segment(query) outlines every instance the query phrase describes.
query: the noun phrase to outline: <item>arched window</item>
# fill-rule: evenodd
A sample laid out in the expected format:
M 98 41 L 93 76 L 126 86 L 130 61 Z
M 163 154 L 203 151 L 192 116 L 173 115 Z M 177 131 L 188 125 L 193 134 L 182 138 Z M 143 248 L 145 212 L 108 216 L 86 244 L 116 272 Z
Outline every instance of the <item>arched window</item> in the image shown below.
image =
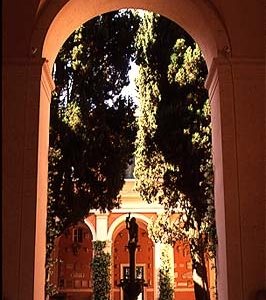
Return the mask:
M 83 229 L 79 227 L 78 228 L 74 228 L 73 231 L 73 242 L 76 243 L 82 243 L 83 241 Z

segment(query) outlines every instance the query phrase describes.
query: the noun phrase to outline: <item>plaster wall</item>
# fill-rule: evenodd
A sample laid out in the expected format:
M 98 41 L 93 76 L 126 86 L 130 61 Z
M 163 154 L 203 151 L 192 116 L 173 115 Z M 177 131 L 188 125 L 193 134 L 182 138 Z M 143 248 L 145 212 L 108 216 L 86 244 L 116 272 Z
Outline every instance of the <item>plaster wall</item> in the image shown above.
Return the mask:
M 81 299 L 83 295 L 87 296 L 87 300 L 91 298 L 92 291 L 91 286 L 91 263 L 93 254 L 92 243 L 92 235 L 89 229 L 85 224 L 80 223 L 75 227 L 73 226 L 69 227 L 67 231 L 58 238 L 58 244 L 55 250 L 58 254 L 54 257 L 59 259 L 59 262 L 55 266 L 54 271 L 56 274 L 56 269 L 58 269 L 57 276 L 54 277 L 52 282 L 61 290 L 59 291 L 68 294 L 68 299 L 72 299 L 75 295 L 77 299 Z M 78 228 L 82 229 L 82 239 L 79 243 L 76 253 L 74 250 L 73 230 Z
M 123 214 L 111 212 L 109 215 L 97 213 L 95 218 L 103 217 L 108 219 L 108 227 L 107 222 L 103 223 L 99 226 L 94 227 L 88 222 L 88 217 L 84 223 L 79 223 L 75 226 L 70 226 L 56 241 L 56 246 L 53 252 L 53 258 L 60 260 L 54 265 L 52 275 L 51 282 L 58 287 L 60 294 L 65 294 L 66 299 L 83 299 L 83 295 L 87 295 L 87 298 L 92 296 L 91 263 L 93 255 L 92 245 L 93 237 L 92 231 L 99 237 L 98 231 L 105 227 L 104 232 L 109 232 L 110 244 L 108 250 L 110 252 L 112 261 L 111 268 L 111 299 L 116 300 L 123 299 L 121 289 L 118 285 L 123 277 L 123 267 L 129 266 L 129 254 L 126 247 L 128 243 L 128 231 L 125 227 L 125 219 L 128 214 Z M 136 265 L 143 267 L 143 275 L 145 280 L 148 285 L 144 290 L 144 299 L 153 300 L 158 298 L 158 282 L 159 267 L 161 263 L 161 251 L 152 241 L 148 236 L 146 220 L 150 218 L 152 214 L 138 214 L 142 219 L 137 218 L 137 223 L 139 227 L 138 238 L 138 247 L 136 251 Z M 172 270 L 175 281 L 175 299 L 185 300 L 195 300 L 193 289 L 192 266 L 189 250 L 189 245 L 178 242 L 173 249 L 169 245 L 170 258 L 173 253 L 172 262 Z M 82 234 L 78 237 L 77 232 L 73 231 L 78 229 L 82 229 Z M 123 199 L 124 204 L 126 207 L 128 203 Z M 134 200 L 139 201 L 139 195 Z M 157 210 L 155 207 L 154 216 Z M 90 228 L 86 225 L 90 224 Z

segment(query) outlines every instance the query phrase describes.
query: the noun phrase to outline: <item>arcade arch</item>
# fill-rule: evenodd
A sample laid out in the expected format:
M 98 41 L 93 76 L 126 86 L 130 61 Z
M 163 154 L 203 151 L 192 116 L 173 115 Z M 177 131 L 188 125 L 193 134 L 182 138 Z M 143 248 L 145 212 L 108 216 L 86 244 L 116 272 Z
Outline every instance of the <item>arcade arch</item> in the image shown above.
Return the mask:
M 92 235 L 92 240 L 95 241 L 96 239 L 96 232 L 95 228 L 91 222 L 86 218 L 85 220 L 84 218 L 84 222 L 90 230 L 90 231 Z
M 123 214 L 116 219 L 115 220 L 111 225 L 108 231 L 107 238 L 108 241 L 111 241 L 113 238 L 114 233 L 120 225 L 124 223 L 125 221 L 125 217 Z M 139 220 L 143 221 L 146 224 L 148 224 L 149 220 L 149 218 L 142 214 L 135 213 L 131 214 L 131 217 L 135 217 L 138 221 Z
M 147 224 L 150 219 L 142 213 L 131 213 L 130 217 L 135 217 L 138 225 L 138 246 L 136 250 L 136 271 L 140 277 L 137 277 L 145 279 L 145 281 L 149 283 L 149 288 L 144 289 L 140 297 L 144 297 L 144 299 L 157 299 L 156 295 L 157 291 L 157 282 L 158 274 L 155 269 L 154 258 L 155 256 L 160 257 L 160 253 L 155 251 L 155 243 L 149 238 L 147 230 Z M 123 299 L 121 288 L 117 287 L 121 279 L 128 276 L 129 264 L 129 253 L 126 247 L 128 244 L 128 230 L 126 229 L 125 218 L 128 216 L 124 214 L 115 219 L 111 225 L 108 232 L 108 237 L 112 242 L 112 281 L 113 289 L 111 299 Z
M 140 0 L 134 1 L 130 0 L 124 1 L 119 0 L 108 2 L 95 0 L 90 2 L 90 6 L 86 1 L 80 0 L 66 0 L 59 3 L 48 2 L 47 5 L 43 5 L 43 9 L 39 13 L 36 26 L 32 38 L 31 45 L 31 49 L 42 50 L 41 55 L 47 59 L 48 66 L 51 69 L 56 56 L 63 43 L 73 31 L 86 21 L 98 15 L 115 10 L 128 8 L 132 8 L 150 10 L 166 17 L 177 23 L 185 29 L 195 40 L 200 46 L 204 54 L 208 67 L 211 65 L 213 58 L 221 54 L 230 52 L 231 47 L 226 28 L 215 6 L 209 1 L 203 1 L 200 3 L 194 0 L 184 1 L 179 1 L 174 5 L 169 1 L 158 1 Z

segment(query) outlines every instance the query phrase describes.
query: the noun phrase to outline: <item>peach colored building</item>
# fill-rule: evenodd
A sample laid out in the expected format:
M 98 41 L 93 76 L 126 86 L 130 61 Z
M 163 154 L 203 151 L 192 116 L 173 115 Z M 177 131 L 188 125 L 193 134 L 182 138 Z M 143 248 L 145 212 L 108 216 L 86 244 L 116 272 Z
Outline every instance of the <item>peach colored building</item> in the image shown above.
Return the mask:
M 60 293 L 68 300 L 81 300 L 89 299 L 92 294 L 92 290 L 91 269 L 90 265 L 93 256 L 92 241 L 99 240 L 107 241 L 107 250 L 111 255 L 111 300 L 123 300 L 123 293 L 118 285 L 121 279 L 127 277 L 129 269 L 129 255 L 126 246 L 128 243 L 128 232 L 125 225 L 125 219 L 129 212 L 136 218 L 139 228 L 138 241 L 139 247 L 136 252 L 136 268 L 137 278 L 145 279 L 148 285 L 138 299 L 153 300 L 157 299 L 159 294 L 159 270 L 161 262 L 161 244 L 153 242 L 148 236 L 147 227 L 150 218 L 155 218 L 162 209 L 159 205 L 144 203 L 140 198 L 137 192 L 134 191 L 134 180 L 128 179 L 121 193 L 122 205 L 120 209 L 116 209 L 109 213 L 92 212 L 83 222 L 71 227 L 57 239 L 54 254 L 54 258 L 58 258 L 60 262 L 55 265 L 52 281 L 58 288 Z M 194 294 L 191 259 L 188 246 L 179 241 L 171 250 L 170 256 L 172 260 L 172 275 L 174 279 L 174 299 L 181 300 L 195 300 Z M 210 277 L 210 286 L 214 286 L 213 277 Z
M 31 0 L 24 1 L 13 0 L 3 0 L 3 21 L 2 38 L 3 44 L 2 91 L 2 160 L 3 164 L 2 173 L 3 182 L 2 191 L 2 222 L 3 254 L 2 258 L 3 298 L 7 300 L 44 300 L 45 264 L 45 231 L 46 225 L 49 110 L 52 91 L 54 87 L 51 75 L 52 65 L 60 47 L 73 30 L 86 21 L 99 14 L 122 8 L 141 8 L 155 11 L 181 25 L 198 43 L 204 54 L 209 72 L 206 83 L 211 101 L 213 137 L 213 154 L 215 178 L 215 195 L 216 217 L 219 243 L 218 248 L 218 290 L 219 300 L 256 300 L 258 291 L 265 289 L 266 276 L 265 213 L 265 184 L 266 180 L 265 139 L 265 1 L 261 0 L 129 0 Z

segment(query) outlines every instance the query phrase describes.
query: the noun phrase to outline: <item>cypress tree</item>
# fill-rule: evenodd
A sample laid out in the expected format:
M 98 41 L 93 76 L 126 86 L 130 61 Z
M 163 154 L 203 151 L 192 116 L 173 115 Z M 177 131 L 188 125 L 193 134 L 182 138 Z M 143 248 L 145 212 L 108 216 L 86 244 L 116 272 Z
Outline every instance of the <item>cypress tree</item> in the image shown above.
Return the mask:
M 135 169 L 136 185 L 143 199 L 149 202 L 157 201 L 165 207 L 165 217 L 171 218 L 171 222 L 157 222 L 157 239 L 167 240 L 171 243 L 180 238 L 189 240 L 192 259 L 193 273 L 202 280 L 198 286 L 198 280 L 194 282 L 196 299 L 210 299 L 205 259 L 205 253 L 210 249 L 215 256 L 216 238 L 214 216 L 213 193 L 213 180 L 211 148 L 210 112 L 207 92 L 204 87 L 204 82 L 208 71 L 199 48 L 192 39 L 182 28 L 162 17 L 147 12 L 139 31 L 137 40 L 138 50 L 137 61 L 140 66 L 140 74 L 137 83 L 140 100 L 140 115 L 138 119 L 138 129 L 136 145 L 136 165 Z M 158 230 L 158 224 L 162 225 L 162 231 Z
M 121 95 L 122 88 L 129 84 L 128 72 L 130 68 L 130 61 L 134 59 L 135 48 L 134 41 L 139 22 L 137 17 L 129 10 L 123 10 L 101 15 L 85 23 L 68 38 L 62 47 L 56 59 L 53 74 L 56 87 L 52 97 L 50 119 L 49 170 L 49 180 L 47 226 L 47 269 L 50 259 L 50 255 L 54 245 L 54 239 L 58 236 L 68 227 L 83 219 L 91 209 L 109 210 L 120 205 L 119 193 L 124 183 L 126 169 L 133 156 L 136 131 L 135 117 L 134 115 L 136 107 L 132 98 Z

